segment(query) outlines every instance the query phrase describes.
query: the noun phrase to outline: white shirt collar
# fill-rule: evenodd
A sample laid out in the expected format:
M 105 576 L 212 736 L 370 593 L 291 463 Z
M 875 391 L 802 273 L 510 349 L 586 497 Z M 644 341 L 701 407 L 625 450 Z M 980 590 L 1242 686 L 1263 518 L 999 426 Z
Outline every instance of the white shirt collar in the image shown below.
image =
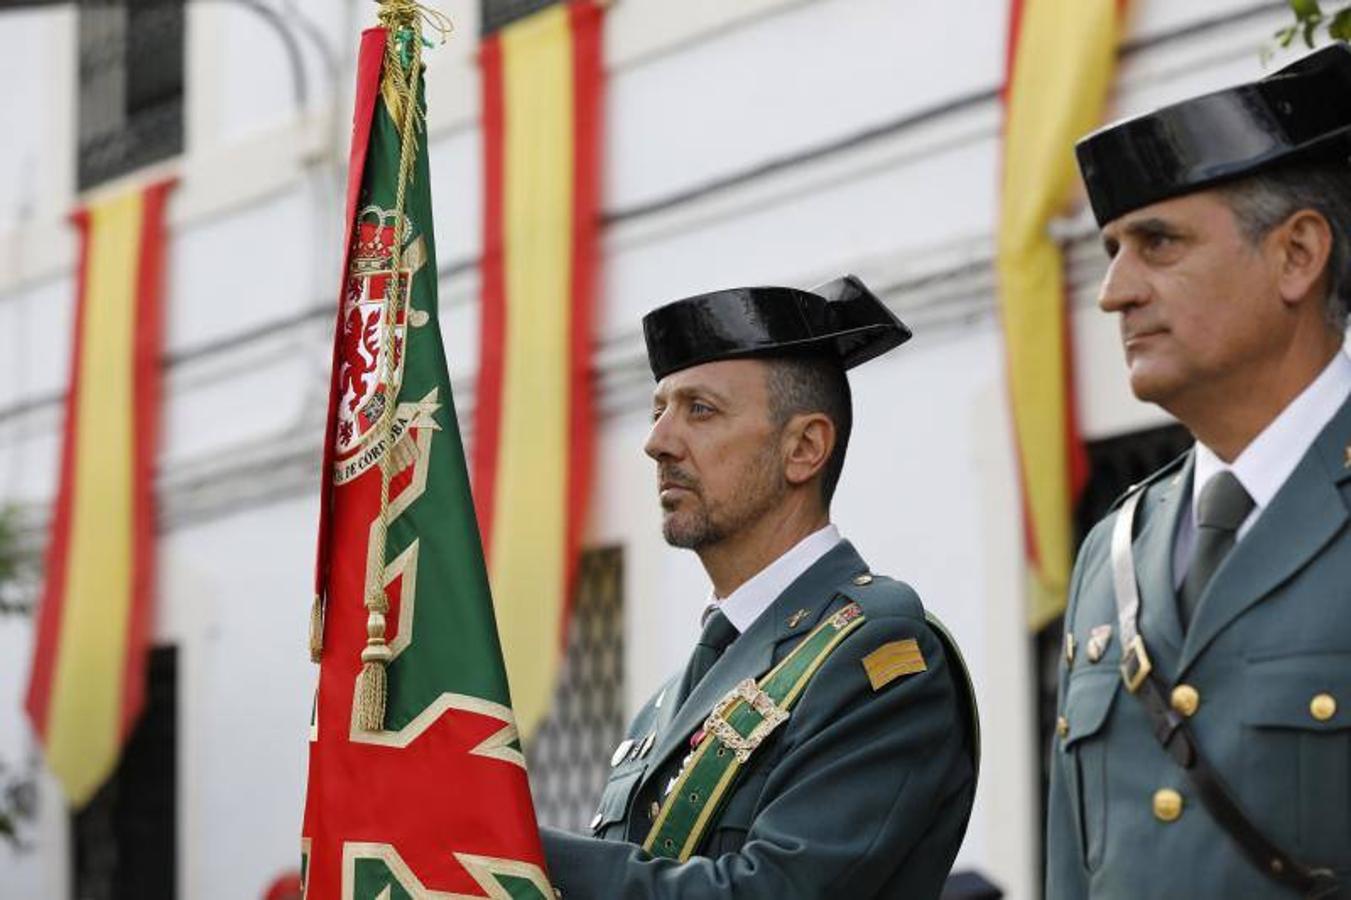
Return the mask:
M 744 633 L 763 612 L 768 609 L 786 588 L 840 542 L 842 538 L 836 526 L 829 524 L 802 540 L 745 582 L 726 598 L 720 600 L 710 591 L 710 604 L 716 604 L 739 633 Z
M 1351 358 L 1344 351 L 1338 353 L 1313 382 L 1308 385 L 1239 455 L 1232 464 L 1226 464 L 1209 448 L 1197 441 L 1190 521 L 1194 528 L 1197 504 L 1201 491 L 1210 478 L 1225 469 L 1230 469 L 1254 500 L 1255 507 L 1238 531 L 1240 538 L 1269 504 L 1327 423 L 1331 420 L 1351 392 Z

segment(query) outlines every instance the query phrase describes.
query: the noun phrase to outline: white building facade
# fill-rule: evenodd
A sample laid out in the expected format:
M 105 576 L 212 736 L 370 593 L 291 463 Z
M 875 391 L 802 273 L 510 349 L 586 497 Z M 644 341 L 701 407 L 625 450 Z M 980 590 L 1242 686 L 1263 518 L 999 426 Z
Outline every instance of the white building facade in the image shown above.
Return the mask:
M 599 418 L 587 545 L 623 550 L 623 706 L 631 712 L 688 655 L 708 588 L 695 556 L 662 543 L 651 462 L 642 454 L 650 388 L 639 318 L 657 303 L 714 288 L 770 282 L 808 286 L 850 271 L 862 276 L 916 332 L 906 347 L 854 372 L 855 430 L 832 516 L 875 569 L 910 582 L 962 643 L 977 689 L 986 744 L 979 793 L 958 869 L 977 869 L 1016 899 L 1039 894 L 1041 793 L 1035 642 L 1025 627 L 1021 525 L 993 265 L 1008 4 L 1000 0 L 617 0 L 607 9 L 602 261 L 594 348 Z M 148 171 L 177 173 L 167 232 L 166 360 L 156 643 L 177 647 L 176 827 L 178 896 L 198 900 L 261 897 L 270 881 L 298 863 L 311 695 L 317 673 L 306 654 L 321 441 L 341 243 L 342 197 L 357 32 L 375 19 L 369 0 L 188 1 L 184 47 L 183 152 Z M 64 218 L 77 203 L 79 12 L 65 6 L 0 14 L 0 120 L 8 124 L 0 149 L 0 505 L 16 505 L 39 542 L 55 491 L 75 292 L 75 235 Z M 441 0 L 458 31 L 428 56 L 429 138 L 441 285 L 441 317 L 461 425 L 472 442 L 482 187 L 476 1 Z M 1263 52 L 1290 16 L 1284 2 L 1138 0 L 1132 7 L 1109 115 L 1124 115 L 1269 71 Z M 1091 441 L 1167 424 L 1166 416 L 1130 397 L 1113 321 L 1093 306 L 1103 257 L 1083 212 L 1058 223 L 1068 249 L 1081 425 Z M 0 843 L 0 898 L 71 897 L 69 818 L 45 775 L 24 851 Z M 30 757 L 34 740 L 21 710 L 32 640 L 30 619 L 0 616 L 0 761 Z M 289 38 L 257 6 L 277 12 Z

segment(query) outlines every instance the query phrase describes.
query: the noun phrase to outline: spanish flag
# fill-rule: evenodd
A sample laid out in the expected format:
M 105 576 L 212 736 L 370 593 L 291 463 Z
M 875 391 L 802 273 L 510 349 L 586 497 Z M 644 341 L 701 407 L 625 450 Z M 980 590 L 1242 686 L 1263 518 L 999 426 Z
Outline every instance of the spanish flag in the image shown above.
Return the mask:
M 1086 478 L 1087 464 L 1076 421 L 1067 296 L 1061 251 L 1047 229 L 1051 220 L 1069 205 L 1076 183 L 1073 142 L 1098 124 L 1114 71 L 1125 0 L 1012 0 L 1004 101 L 1004 152 L 997 248 L 999 290 L 1006 341 L 1007 366 L 1020 469 L 1026 553 L 1032 578 L 1027 618 L 1035 631 L 1052 621 L 1064 608 L 1073 551 L 1073 506 Z
M 163 182 L 96 201 L 73 215 L 80 238 L 74 340 L 57 500 L 51 530 L 26 707 L 50 765 L 72 806 L 83 806 L 115 769 L 122 746 L 143 708 L 154 577 L 154 475 L 160 401 L 161 302 L 164 208 L 171 182 Z
M 599 178 L 601 119 L 601 8 L 592 0 L 550 4 L 486 33 L 481 45 L 485 186 L 480 365 L 475 418 L 473 468 L 475 497 L 516 714 L 523 733 L 531 734 L 546 712 L 565 633 L 590 480 L 593 415 L 590 380 L 590 342 L 599 222 Z

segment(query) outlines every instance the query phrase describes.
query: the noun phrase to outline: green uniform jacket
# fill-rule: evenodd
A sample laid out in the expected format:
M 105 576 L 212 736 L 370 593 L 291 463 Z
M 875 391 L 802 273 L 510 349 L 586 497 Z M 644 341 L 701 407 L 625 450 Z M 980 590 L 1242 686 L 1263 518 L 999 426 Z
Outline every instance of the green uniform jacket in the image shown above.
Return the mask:
M 566 900 L 735 897 L 741 900 L 808 898 L 937 898 L 969 820 L 974 791 L 976 739 L 969 686 L 961 658 L 945 649 L 944 638 L 928 623 L 917 595 L 906 585 L 881 577 L 854 580 L 868 568 L 851 545 L 843 541 L 803 574 L 726 651 L 677 712 L 671 702 L 678 676 L 638 713 L 628 734 L 639 749 L 612 769 L 590 838 L 543 829 L 544 846 L 552 880 Z M 860 604 L 867 620 L 837 647 L 808 685 L 788 720 L 756 750 L 696 855 L 684 864 L 652 857 L 641 849 L 668 780 L 676 774 L 693 735 L 717 701 L 743 679 L 763 675 L 823 618 L 852 600 Z M 909 638 L 917 641 L 928 668 L 873 689 L 861 660 L 883 644 Z M 653 733 L 652 749 L 642 757 L 641 745 Z
M 1253 820 L 1266 834 L 1307 865 L 1332 867 L 1342 878 L 1342 897 L 1351 897 L 1351 530 L 1347 525 L 1351 496 L 1351 399 L 1340 409 L 1211 580 L 1184 640 L 1173 583 L 1172 561 L 1175 531 L 1192 488 L 1192 453 L 1150 479 L 1137 514 L 1134 550 L 1141 605 L 1140 628 L 1153 662 L 1168 690 L 1188 684 L 1200 699 L 1189 721 L 1199 746 Z M 1108 515 L 1085 540 L 1073 577 L 1065 627 L 1076 647 L 1072 664 L 1062 654 L 1058 700 L 1061 719 L 1052 751 L 1048 825 L 1047 897 L 1054 899 L 1167 897 L 1279 898 L 1299 896 L 1258 871 L 1200 803 L 1185 773 L 1158 745 L 1139 700 L 1122 685 L 1109 545 L 1115 515 Z M 1092 631 L 1110 625 L 1113 635 L 1098 663 L 1087 659 Z M 1181 814 L 1170 822 L 1167 804 L 1155 804 L 1158 790 L 1174 790 L 1182 797 Z

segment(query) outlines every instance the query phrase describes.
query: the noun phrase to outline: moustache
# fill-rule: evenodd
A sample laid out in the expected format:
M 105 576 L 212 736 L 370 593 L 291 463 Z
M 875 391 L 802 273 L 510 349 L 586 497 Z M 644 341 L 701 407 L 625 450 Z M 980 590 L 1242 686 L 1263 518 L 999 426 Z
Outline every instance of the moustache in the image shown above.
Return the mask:
M 678 468 L 661 468 L 658 473 L 659 485 L 675 486 L 689 490 L 697 493 L 699 489 L 698 479 Z
M 1138 317 L 1129 318 L 1123 314 L 1119 323 L 1119 330 L 1122 343 L 1127 343 L 1137 338 L 1163 333 L 1168 330 L 1162 322 L 1150 320 L 1143 320 Z

